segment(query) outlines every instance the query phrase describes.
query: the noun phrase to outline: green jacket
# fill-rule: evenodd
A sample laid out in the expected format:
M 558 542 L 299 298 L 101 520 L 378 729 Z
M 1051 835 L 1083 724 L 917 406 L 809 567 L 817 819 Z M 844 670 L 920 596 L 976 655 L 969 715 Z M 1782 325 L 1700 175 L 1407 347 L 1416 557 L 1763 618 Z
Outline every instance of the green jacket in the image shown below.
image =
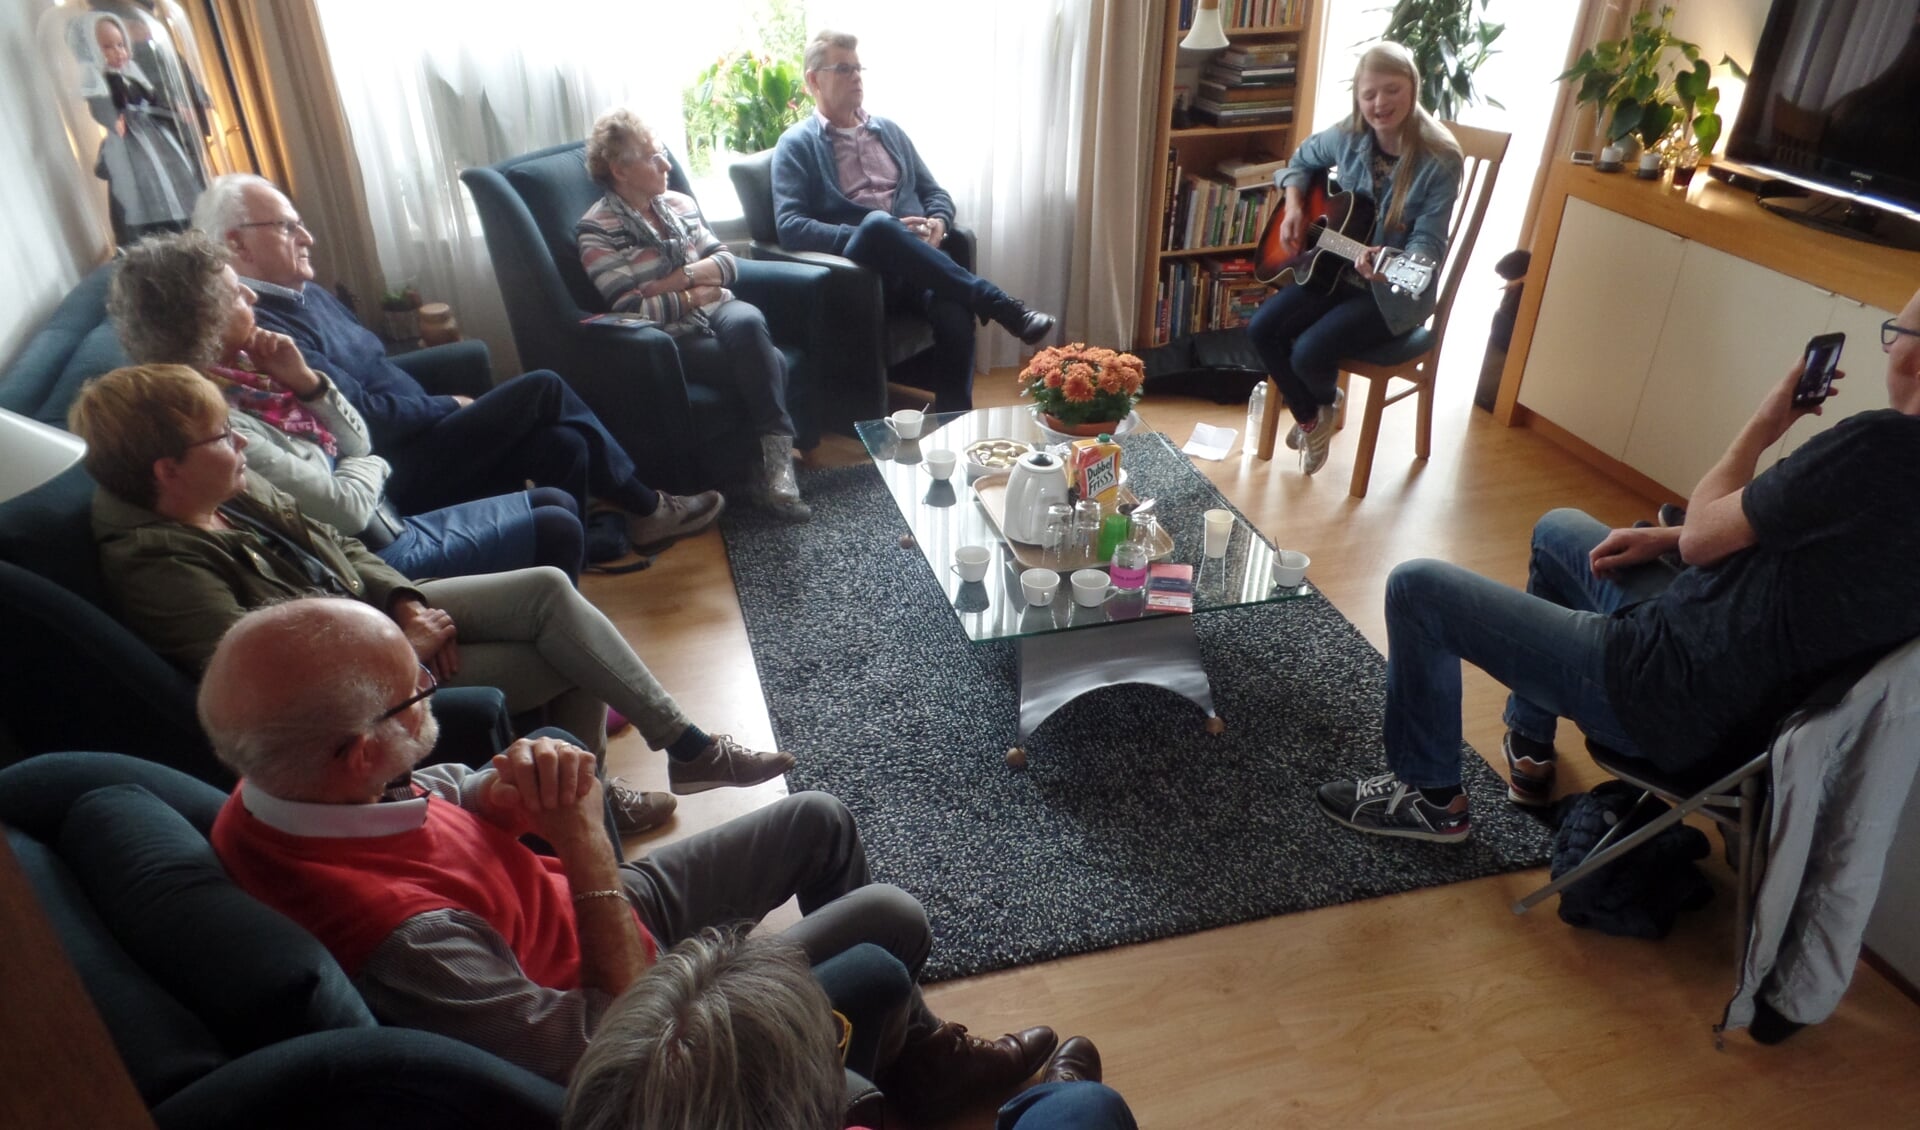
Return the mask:
M 320 591 L 304 571 L 275 551 L 265 536 L 248 530 L 208 531 L 190 527 L 125 501 L 104 490 L 96 490 L 92 507 L 92 524 L 105 585 L 125 624 L 164 656 L 197 675 L 204 668 L 226 630 L 249 611 L 271 603 Z M 324 562 L 348 594 L 386 612 L 397 594 L 419 596 L 409 580 L 351 538 L 303 515 L 293 499 L 248 471 L 246 491 L 229 504 L 274 528 Z

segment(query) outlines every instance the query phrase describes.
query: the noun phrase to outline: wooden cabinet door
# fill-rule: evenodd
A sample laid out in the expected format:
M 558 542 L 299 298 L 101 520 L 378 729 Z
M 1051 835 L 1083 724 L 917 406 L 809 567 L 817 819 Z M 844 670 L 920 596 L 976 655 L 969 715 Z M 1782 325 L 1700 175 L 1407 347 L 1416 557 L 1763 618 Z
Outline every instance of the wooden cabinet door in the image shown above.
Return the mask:
M 1809 337 L 1823 331 L 1831 315 L 1832 295 L 1795 279 L 1691 241 L 1685 247 L 1666 318 L 1625 448 L 1624 461 L 1675 492 L 1686 495 L 1726 450 L 1770 387 L 1777 383 L 1802 352 Z
M 1635 412 L 1673 292 L 1685 241 L 1667 232 L 1576 199 L 1567 199 L 1519 395 L 1524 406 L 1614 458 L 1624 458 Z

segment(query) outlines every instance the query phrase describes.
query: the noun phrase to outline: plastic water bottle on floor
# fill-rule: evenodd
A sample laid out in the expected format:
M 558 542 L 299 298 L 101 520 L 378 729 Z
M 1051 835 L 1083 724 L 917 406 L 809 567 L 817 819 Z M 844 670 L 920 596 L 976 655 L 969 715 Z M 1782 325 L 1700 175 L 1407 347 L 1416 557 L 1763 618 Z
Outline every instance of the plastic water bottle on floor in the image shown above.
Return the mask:
M 1245 431 L 1243 435 L 1243 457 L 1252 457 L 1257 451 L 1258 439 L 1267 407 L 1268 380 L 1262 379 L 1253 386 L 1248 402 Z

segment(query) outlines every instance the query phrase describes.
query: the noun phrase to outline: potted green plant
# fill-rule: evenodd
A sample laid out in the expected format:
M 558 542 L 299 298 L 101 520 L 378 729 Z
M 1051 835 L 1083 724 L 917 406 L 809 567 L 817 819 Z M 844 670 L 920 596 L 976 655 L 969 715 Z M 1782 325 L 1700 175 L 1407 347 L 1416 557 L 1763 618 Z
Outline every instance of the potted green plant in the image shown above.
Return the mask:
M 1504 25 L 1485 22 L 1486 0 L 1401 0 L 1393 6 L 1382 38 L 1408 47 L 1422 74 L 1420 100 L 1437 118 L 1456 121 L 1462 108 L 1480 102 L 1502 109 L 1500 102 L 1480 95 L 1472 76 L 1493 52 L 1491 45 L 1504 31 Z
M 1576 102 L 1594 105 L 1605 141 L 1630 148 L 1663 146 L 1695 149 L 1695 158 L 1710 151 L 1723 126 L 1716 112 L 1721 92 L 1712 84 L 1711 65 L 1702 57 L 1698 45 L 1672 34 L 1673 7 L 1663 6 L 1657 12 L 1637 11 L 1624 38 L 1600 42 L 1585 52 L 1556 81 L 1577 82 Z M 1743 74 L 1729 57 L 1724 60 L 1736 74 Z
M 411 283 L 403 286 L 390 288 L 382 294 L 381 306 L 388 339 L 395 341 L 409 341 L 419 337 L 418 310 L 422 303 L 420 292 Z

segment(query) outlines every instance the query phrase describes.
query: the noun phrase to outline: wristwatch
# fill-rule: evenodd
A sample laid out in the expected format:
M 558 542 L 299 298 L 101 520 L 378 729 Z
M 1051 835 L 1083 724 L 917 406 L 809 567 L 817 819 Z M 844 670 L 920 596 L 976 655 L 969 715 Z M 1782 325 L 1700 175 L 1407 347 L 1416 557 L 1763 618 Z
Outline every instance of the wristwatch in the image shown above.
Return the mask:
M 681 269 L 688 282 L 689 286 L 697 285 L 695 281 L 691 263 L 685 263 Z

